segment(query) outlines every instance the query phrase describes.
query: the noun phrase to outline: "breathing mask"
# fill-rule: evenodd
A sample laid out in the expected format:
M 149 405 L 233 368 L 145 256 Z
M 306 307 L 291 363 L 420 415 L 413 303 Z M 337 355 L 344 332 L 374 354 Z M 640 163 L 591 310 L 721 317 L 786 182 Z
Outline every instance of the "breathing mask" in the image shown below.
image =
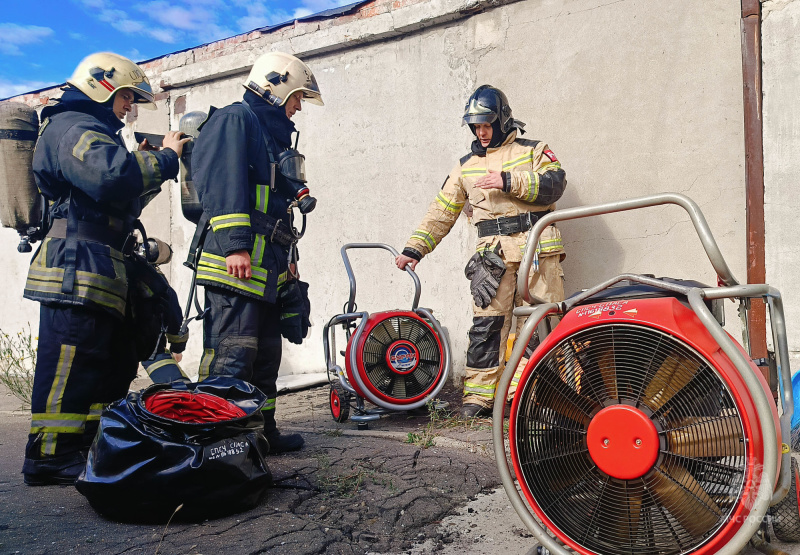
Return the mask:
M 297 202 L 297 206 L 302 214 L 307 214 L 314 210 L 317 202 L 315 198 L 310 196 L 308 187 L 306 186 L 305 165 L 305 157 L 297 149 L 293 148 L 284 151 L 279 155 L 277 163 L 278 170 L 284 178 L 292 193 L 293 197 Z

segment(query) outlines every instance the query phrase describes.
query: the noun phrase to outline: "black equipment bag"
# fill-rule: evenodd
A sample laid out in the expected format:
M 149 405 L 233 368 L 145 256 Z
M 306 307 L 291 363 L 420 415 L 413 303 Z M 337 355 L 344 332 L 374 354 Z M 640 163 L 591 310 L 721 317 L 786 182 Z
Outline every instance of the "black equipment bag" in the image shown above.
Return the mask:
M 93 508 L 105 516 L 116 520 L 142 522 L 166 522 L 174 515 L 175 520 L 197 521 L 226 515 L 252 508 L 258 504 L 273 480 L 265 458 L 270 448 L 263 434 L 263 417 L 261 410 L 267 398 L 260 390 L 246 382 L 228 377 L 213 377 L 199 383 L 156 384 L 116 402 L 103 411 L 98 432 L 88 456 L 86 469 L 75 484 L 78 491 L 86 497 Z M 246 414 L 241 417 L 210 423 L 189 423 L 160 416 L 146 409 L 145 400 L 152 394 L 165 390 L 209 394 L 227 401 Z

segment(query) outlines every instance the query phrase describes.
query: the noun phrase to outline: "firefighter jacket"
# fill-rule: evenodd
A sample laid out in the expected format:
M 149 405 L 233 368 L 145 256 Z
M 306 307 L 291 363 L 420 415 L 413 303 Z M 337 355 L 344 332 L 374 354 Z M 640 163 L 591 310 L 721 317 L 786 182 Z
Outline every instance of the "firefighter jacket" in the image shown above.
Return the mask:
M 197 282 L 202 285 L 220 288 L 270 303 L 275 303 L 278 289 L 286 278 L 290 245 L 275 241 L 275 236 L 258 224 L 265 214 L 285 234 L 290 228 L 288 209 L 291 198 L 279 172 L 275 171 L 276 187 L 271 187 L 271 165 L 286 146 L 285 140 L 277 140 L 266 118 L 274 118 L 283 125 L 292 125 L 281 106 L 275 109 L 252 93 L 246 93 L 244 100 L 215 111 L 203 126 L 192 151 L 193 179 L 205 214 L 208 218 L 212 232 L 207 234 L 197 266 Z M 238 250 L 250 251 L 252 278 L 240 279 L 228 274 L 225 257 Z
M 144 205 L 158 193 L 164 180 L 176 178 L 178 171 L 178 155 L 172 150 L 129 152 L 118 132 L 124 125 L 108 107 L 95 103 L 76 90 L 67 88 L 59 104 L 44 109 L 33 161 L 33 169 L 37 186 L 48 202 L 53 226 L 32 260 L 23 297 L 51 305 L 74 305 L 98 308 L 121 318 L 125 316 L 129 284 L 127 263 L 122 250 Z
M 544 142 L 517 138 L 517 132 L 513 130 L 498 148 L 488 148 L 484 156 L 469 154 L 452 170 L 435 199 L 430 205 L 422 221 L 405 246 L 404 254 L 419 259 L 432 251 L 451 230 L 467 201 L 472 205 L 472 222 L 476 225 L 481 222 L 533 212 L 542 212 L 555 209 L 555 203 L 561 197 L 566 186 L 565 173 L 555 155 Z M 504 261 L 520 262 L 526 245 L 527 231 L 508 235 L 489 235 L 478 239 L 477 250 L 495 249 L 499 244 L 504 254 Z M 559 232 L 554 226 L 549 226 L 542 234 L 537 251 L 541 255 L 563 255 L 563 246 Z M 488 174 L 489 170 L 500 172 L 504 182 L 503 189 L 479 189 L 474 186 L 478 179 Z

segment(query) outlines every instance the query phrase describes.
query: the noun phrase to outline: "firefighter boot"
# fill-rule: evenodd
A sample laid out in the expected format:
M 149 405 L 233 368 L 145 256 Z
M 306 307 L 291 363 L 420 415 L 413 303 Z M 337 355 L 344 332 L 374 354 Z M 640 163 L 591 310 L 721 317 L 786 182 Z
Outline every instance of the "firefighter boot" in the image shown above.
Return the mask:
M 264 434 L 269 444 L 269 455 L 274 455 L 286 452 L 299 450 L 304 444 L 304 440 L 300 434 L 281 434 L 277 429 L 275 421 L 275 409 L 267 410 L 262 412 L 264 416 Z
M 53 455 L 41 455 L 41 448 L 42 434 L 38 434 L 35 438 L 30 439 L 26 448 L 26 454 L 22 471 L 25 484 L 32 486 L 57 485 L 73 485 L 86 466 L 86 456 L 82 449 L 63 454 Z

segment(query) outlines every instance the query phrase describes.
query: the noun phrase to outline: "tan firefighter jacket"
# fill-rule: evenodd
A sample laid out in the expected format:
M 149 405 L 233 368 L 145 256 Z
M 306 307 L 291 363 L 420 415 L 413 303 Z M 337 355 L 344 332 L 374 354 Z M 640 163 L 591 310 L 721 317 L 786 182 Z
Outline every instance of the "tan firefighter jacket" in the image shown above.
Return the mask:
M 460 164 L 453 169 L 404 249 L 404 254 L 420 259 L 432 251 L 450 231 L 468 200 L 473 209 L 472 223 L 533 212 L 538 212 L 555 209 L 555 203 L 561 196 L 566 186 L 565 173 L 555 155 L 544 142 L 518 138 L 514 130 L 498 148 L 488 148 L 485 156 L 470 154 L 461 159 Z M 505 261 L 520 262 L 526 246 L 527 231 L 509 235 L 486 236 L 478 239 L 477 250 L 481 251 L 501 245 Z M 542 232 L 537 251 L 539 256 L 560 255 L 563 260 L 564 250 L 559 231 L 552 225 Z M 504 183 L 503 189 L 481 189 L 473 187 L 477 180 L 490 171 L 502 172 Z

